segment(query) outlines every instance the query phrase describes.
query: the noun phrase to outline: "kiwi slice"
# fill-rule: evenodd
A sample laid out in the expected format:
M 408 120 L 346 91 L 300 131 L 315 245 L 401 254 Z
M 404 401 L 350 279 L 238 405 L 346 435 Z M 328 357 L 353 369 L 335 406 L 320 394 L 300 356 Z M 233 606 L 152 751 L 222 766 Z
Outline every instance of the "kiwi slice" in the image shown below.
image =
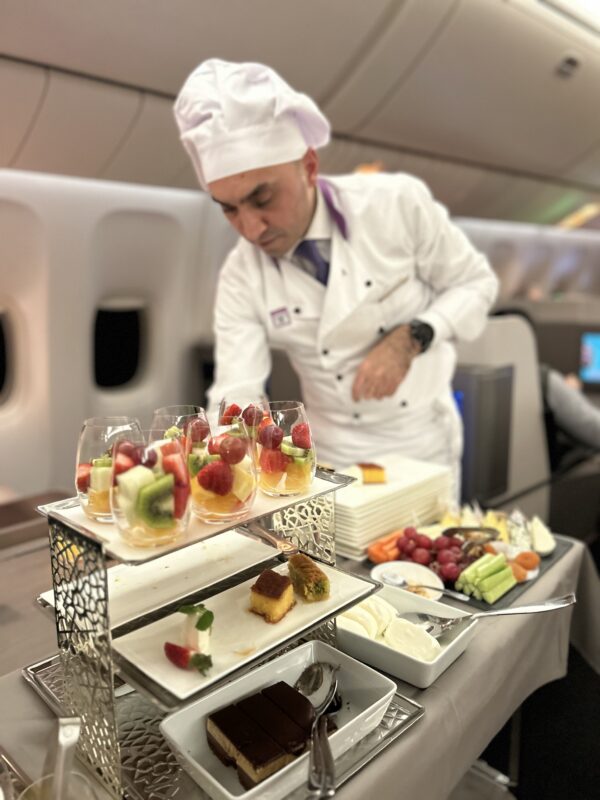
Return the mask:
M 281 452 L 289 456 L 294 457 L 304 457 L 308 455 L 310 451 L 298 447 L 294 445 L 291 437 L 285 437 L 281 444 Z
M 175 479 L 173 473 L 168 473 L 140 489 L 136 504 L 136 511 L 141 520 L 153 528 L 168 528 L 173 526 L 175 522 L 173 511 L 174 510 L 173 491 Z
M 204 457 L 196 453 L 193 452 L 188 455 L 188 470 L 191 477 L 194 477 L 200 470 L 204 465 Z
M 101 456 L 103 457 L 96 458 L 92 460 L 92 467 L 112 467 L 112 457 L 108 456 Z
M 309 455 L 303 456 L 294 456 L 293 459 L 294 463 L 301 466 L 310 463 L 312 459 L 312 457 L 309 452 Z

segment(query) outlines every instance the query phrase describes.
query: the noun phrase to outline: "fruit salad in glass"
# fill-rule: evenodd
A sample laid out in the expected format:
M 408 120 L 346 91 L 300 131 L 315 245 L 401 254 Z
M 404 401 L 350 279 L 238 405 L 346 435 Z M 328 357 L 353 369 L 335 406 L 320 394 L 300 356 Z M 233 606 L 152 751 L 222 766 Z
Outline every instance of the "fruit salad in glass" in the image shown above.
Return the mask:
M 309 424 L 303 404 L 295 401 L 276 401 L 269 404 L 269 416 L 264 418 L 259 425 L 257 433 L 257 440 L 259 471 L 259 488 L 265 493 L 272 496 L 296 495 L 308 491 L 314 477 L 316 466 L 316 455 Z
M 113 450 L 113 473 L 111 493 L 111 506 L 114 518 L 125 540 L 133 546 L 150 547 L 167 544 L 177 539 L 187 528 L 190 512 L 190 496 L 189 477 L 184 449 L 180 440 L 163 438 L 156 440 L 147 432 L 137 437 L 126 438 L 115 443 Z
M 255 498 L 257 485 L 255 457 L 253 441 L 243 421 L 239 419 L 232 424 L 216 426 L 212 435 L 208 435 L 203 441 L 194 440 L 193 430 L 188 437 L 188 450 L 187 463 L 189 471 L 193 513 L 205 522 L 218 523 L 241 519 L 247 515 Z
M 75 486 L 80 504 L 86 515 L 93 520 L 100 522 L 113 522 L 110 504 L 110 490 L 112 483 L 112 450 L 114 441 L 129 433 L 142 431 L 137 419 L 126 416 L 116 417 L 94 417 L 85 420 L 79 437 L 76 464 Z

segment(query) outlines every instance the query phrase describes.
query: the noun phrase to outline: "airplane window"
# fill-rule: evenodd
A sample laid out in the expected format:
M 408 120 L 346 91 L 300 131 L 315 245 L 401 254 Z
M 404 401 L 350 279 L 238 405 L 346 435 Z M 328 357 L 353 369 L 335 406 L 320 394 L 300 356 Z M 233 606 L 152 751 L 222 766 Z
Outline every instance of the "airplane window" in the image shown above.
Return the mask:
M 99 387 L 111 387 L 122 386 L 134 378 L 139 367 L 141 346 L 142 311 L 140 309 L 114 310 L 99 309 L 96 316 L 94 340 L 94 358 L 95 380 Z
M 0 396 L 4 391 L 7 385 L 8 367 L 8 360 L 6 326 L 6 319 L 4 315 L 0 315 Z

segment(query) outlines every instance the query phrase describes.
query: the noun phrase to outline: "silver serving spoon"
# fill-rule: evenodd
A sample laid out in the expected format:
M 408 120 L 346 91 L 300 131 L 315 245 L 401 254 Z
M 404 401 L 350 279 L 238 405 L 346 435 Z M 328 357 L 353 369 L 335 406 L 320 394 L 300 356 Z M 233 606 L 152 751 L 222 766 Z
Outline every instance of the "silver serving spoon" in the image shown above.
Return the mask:
M 398 613 L 398 616 L 411 622 L 422 626 L 433 638 L 438 638 L 445 633 L 462 624 L 467 624 L 473 620 L 493 616 L 514 615 L 545 612 L 562 608 L 575 604 L 576 596 L 573 593 L 538 603 L 480 612 L 453 618 L 449 618 L 418 612 L 412 612 Z
M 311 702 L 315 709 L 315 716 L 312 724 L 311 735 L 311 746 L 309 756 L 309 775 L 308 786 L 311 792 L 318 792 L 310 796 L 316 799 L 333 797 L 335 793 L 335 767 L 325 726 L 320 723 L 325 711 L 333 699 L 337 690 L 337 681 L 336 674 L 340 666 L 324 662 L 315 662 L 304 669 L 295 684 L 294 688 L 306 697 Z
M 382 572 L 379 577 L 384 583 L 397 588 L 405 588 L 409 586 L 408 582 L 404 577 L 397 575 L 390 570 Z M 410 585 L 420 588 L 428 589 L 439 592 L 460 601 L 467 602 L 471 599 L 469 596 L 460 592 L 434 586 L 427 585 L 419 583 L 415 584 Z

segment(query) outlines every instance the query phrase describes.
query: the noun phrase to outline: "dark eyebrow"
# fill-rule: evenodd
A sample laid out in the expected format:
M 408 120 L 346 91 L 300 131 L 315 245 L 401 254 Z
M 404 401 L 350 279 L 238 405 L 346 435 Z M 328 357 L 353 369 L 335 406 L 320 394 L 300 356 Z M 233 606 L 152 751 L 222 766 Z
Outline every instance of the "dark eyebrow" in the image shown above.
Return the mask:
M 258 197 L 263 192 L 271 188 L 268 183 L 261 183 L 254 188 L 249 194 L 242 198 L 239 205 L 250 202 Z M 233 209 L 236 207 L 211 195 L 213 201 L 220 205 L 225 209 Z

